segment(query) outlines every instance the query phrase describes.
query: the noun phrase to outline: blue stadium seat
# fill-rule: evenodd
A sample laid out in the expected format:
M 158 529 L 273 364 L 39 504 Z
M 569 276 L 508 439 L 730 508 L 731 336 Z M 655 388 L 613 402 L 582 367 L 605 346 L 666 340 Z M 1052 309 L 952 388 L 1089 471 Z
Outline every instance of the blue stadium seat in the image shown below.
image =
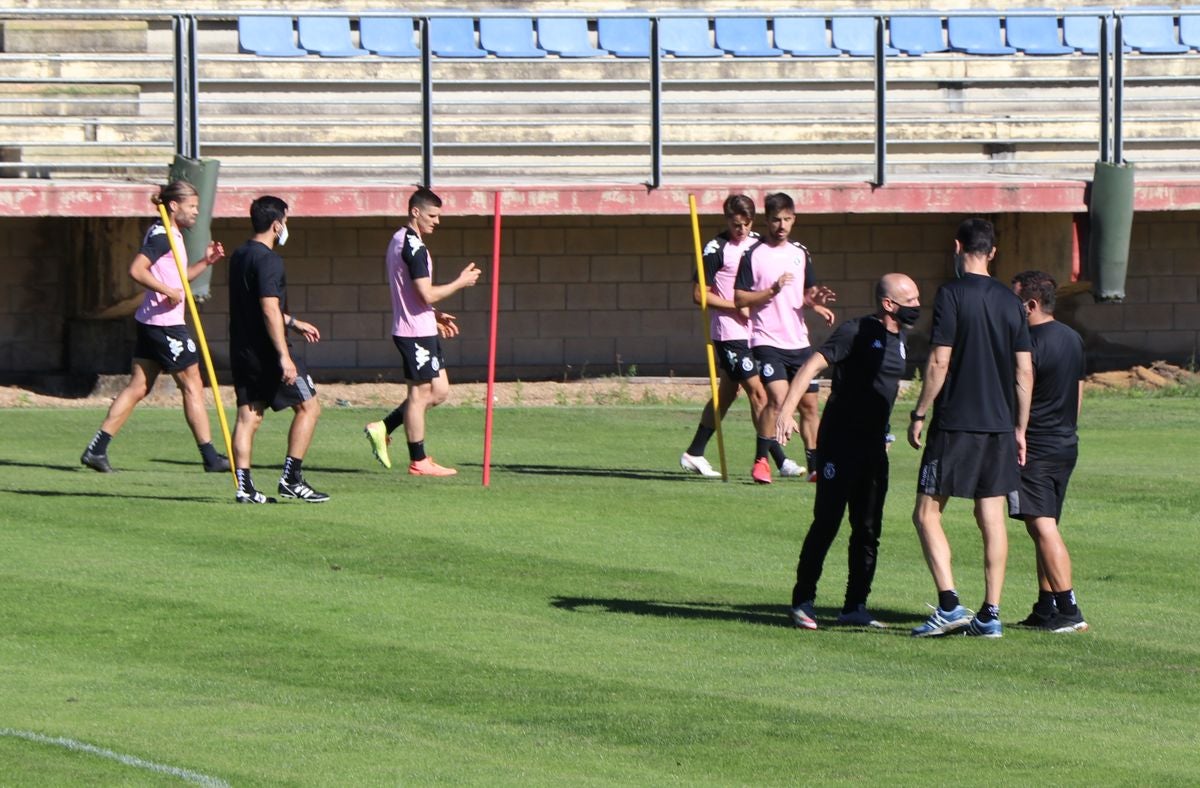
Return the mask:
M 1074 47 L 1067 46 L 1062 43 L 1058 16 L 1051 9 L 1032 8 L 1023 10 L 1036 11 L 1045 11 L 1047 15 L 1031 16 L 1009 16 L 1006 20 L 1007 38 L 1009 44 L 1028 55 L 1059 55 L 1072 54 L 1076 51 Z
M 482 58 L 487 56 L 487 52 L 476 45 L 474 19 L 469 17 L 441 17 L 429 19 L 429 38 L 431 52 L 439 57 L 452 58 Z
M 808 57 L 835 57 L 841 55 L 841 51 L 829 46 L 827 25 L 823 18 L 805 17 L 778 17 L 773 20 L 775 42 L 776 46 L 795 56 Z
M 389 57 L 416 57 L 420 55 L 419 49 L 414 45 L 414 26 L 413 19 L 409 17 L 362 17 L 359 22 L 361 43 L 363 47 L 378 55 Z
M 920 55 L 947 51 L 948 47 L 945 40 L 945 33 L 941 16 L 927 16 L 917 17 L 897 16 L 890 19 L 890 37 L 892 46 L 909 55 Z
M 949 16 L 947 23 L 948 41 L 951 49 L 977 55 L 1008 55 L 1016 53 L 1016 49 L 1004 43 L 1000 20 L 999 16 L 979 16 L 961 17 Z
M 648 58 L 650 53 L 650 20 L 646 18 L 613 18 L 599 17 L 597 26 L 599 46 L 618 57 Z
M 1065 45 L 1073 47 L 1086 54 L 1098 54 L 1100 46 L 1100 33 L 1102 21 L 1099 17 L 1091 17 L 1063 16 L 1063 40 Z M 1123 50 L 1130 51 L 1130 47 L 1126 45 Z M 1110 35 L 1110 45 L 1113 43 Z
M 710 45 L 710 32 L 708 17 L 666 17 L 659 21 L 659 45 L 668 53 L 677 57 L 719 57 L 724 55 L 723 51 Z
M 773 57 L 783 55 L 783 50 L 769 46 L 767 22 L 765 17 L 719 17 L 714 20 L 716 46 L 735 56 L 746 57 Z
M 536 46 L 532 19 L 525 17 L 508 17 L 498 18 L 482 17 L 479 21 L 480 47 L 502 58 L 545 58 L 546 52 Z
M 1122 16 L 1122 34 L 1125 44 L 1144 54 L 1181 54 L 1189 51 L 1189 47 L 1178 42 L 1176 34 L 1174 17 L 1173 13 L 1142 16 Z M 1139 6 L 1138 10 L 1154 9 L 1159 10 L 1170 10 L 1160 6 Z
M 351 57 L 367 55 L 368 51 L 353 44 L 349 17 L 300 17 L 298 21 L 299 41 L 301 47 L 325 57 Z
M 1194 49 L 1200 49 L 1200 7 L 1182 7 L 1179 23 L 1180 42 L 1189 46 Z
M 284 57 L 295 57 L 308 55 L 307 51 L 296 46 L 293 20 L 289 17 L 263 16 L 243 16 L 238 18 L 239 48 L 242 53 L 251 53 L 263 56 Z
M 832 39 L 833 46 L 853 56 L 873 56 L 875 52 L 875 42 L 876 20 L 870 17 L 833 17 L 831 21 Z M 898 55 L 898 50 L 893 47 L 885 45 L 885 55 Z
M 542 49 L 562 57 L 577 58 L 604 56 L 606 52 L 591 45 L 587 20 L 583 18 L 553 18 L 539 18 L 537 22 L 538 44 Z

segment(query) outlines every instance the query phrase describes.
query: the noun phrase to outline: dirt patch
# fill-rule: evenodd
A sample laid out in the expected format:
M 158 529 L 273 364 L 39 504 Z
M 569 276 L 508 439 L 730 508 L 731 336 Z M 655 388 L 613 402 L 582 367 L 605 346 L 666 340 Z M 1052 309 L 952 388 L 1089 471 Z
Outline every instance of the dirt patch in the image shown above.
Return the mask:
M 584 406 L 626 404 L 704 404 L 711 394 L 708 380 L 704 378 L 607 377 L 563 382 L 550 381 L 496 383 L 494 395 L 498 406 Z M 1129 390 L 1133 388 L 1154 389 L 1175 386 L 1200 385 L 1200 374 L 1164 361 L 1159 361 L 1147 366 L 1136 366 L 1127 370 L 1096 373 L 1085 379 L 1085 389 Z M 55 407 L 105 408 L 127 382 L 127 376 L 104 376 L 87 397 L 59 397 L 16 386 L 0 387 L 0 408 Z M 323 403 L 328 407 L 392 407 L 404 399 L 404 384 L 375 382 L 371 383 L 322 383 L 318 388 Z M 483 405 L 486 400 L 486 383 L 464 383 L 452 385 L 449 405 Z M 143 404 L 152 407 L 179 407 L 178 391 L 171 378 L 162 378 Z M 235 398 L 231 387 L 222 386 L 223 401 L 231 406 Z

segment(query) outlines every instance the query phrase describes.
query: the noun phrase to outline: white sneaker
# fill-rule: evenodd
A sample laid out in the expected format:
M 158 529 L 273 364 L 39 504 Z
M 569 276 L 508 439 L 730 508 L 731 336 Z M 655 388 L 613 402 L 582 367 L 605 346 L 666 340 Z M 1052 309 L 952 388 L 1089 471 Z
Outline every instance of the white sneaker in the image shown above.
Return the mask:
M 864 605 L 860 604 L 855 610 L 848 613 L 840 613 L 837 619 L 837 623 L 841 625 L 878 628 L 887 628 L 887 624 L 875 618 L 869 613 Z
M 779 469 L 779 475 L 782 477 L 799 477 L 804 475 L 806 470 L 805 467 L 801 465 L 791 458 L 787 458 Z
M 705 457 L 701 456 L 692 456 L 685 452 L 681 455 L 680 462 L 681 469 L 706 477 L 721 477 L 721 473 L 713 469 Z

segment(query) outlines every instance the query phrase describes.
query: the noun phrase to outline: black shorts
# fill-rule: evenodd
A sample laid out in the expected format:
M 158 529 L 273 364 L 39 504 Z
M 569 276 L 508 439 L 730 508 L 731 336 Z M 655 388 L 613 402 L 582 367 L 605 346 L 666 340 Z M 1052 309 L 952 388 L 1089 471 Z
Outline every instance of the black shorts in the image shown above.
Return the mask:
M 984 433 L 932 430 L 928 436 L 920 467 L 917 491 L 921 494 L 975 499 L 1005 496 L 1019 487 L 1020 477 L 1015 436 L 1014 432 Z
M 153 362 L 169 373 L 178 372 L 199 362 L 196 344 L 191 337 L 186 325 L 163 326 L 151 325 L 137 322 L 136 342 L 133 357 Z
M 286 384 L 281 380 L 282 372 L 276 361 L 274 365 L 263 365 L 253 369 L 251 365 L 233 366 L 233 376 L 237 406 L 260 404 L 267 404 L 274 411 L 278 411 L 296 406 L 316 397 L 316 388 L 303 360 L 292 357 L 297 369 L 297 377 L 293 384 Z
M 746 340 L 713 340 L 714 350 L 719 366 L 728 376 L 731 380 L 740 382 L 759 375 L 759 367 L 755 360 Z
M 753 347 L 753 353 L 760 366 L 760 374 L 763 380 L 764 384 L 776 381 L 783 381 L 790 382 L 799 370 L 811 357 L 814 351 L 811 347 L 799 349 L 783 349 L 767 346 Z M 818 393 L 819 385 L 815 381 L 809 384 L 807 393 Z
M 409 337 L 393 336 L 393 340 L 402 357 L 405 381 L 419 381 L 424 382 L 436 379 L 444 368 L 444 360 L 440 347 L 439 337 L 435 335 L 430 337 Z
M 1021 469 L 1019 489 L 1008 494 L 1009 516 L 1015 519 L 1023 519 L 1027 517 L 1053 517 L 1056 521 L 1060 520 L 1069 480 L 1077 461 L 1077 457 L 1060 457 L 1049 459 L 1027 459 L 1026 465 Z

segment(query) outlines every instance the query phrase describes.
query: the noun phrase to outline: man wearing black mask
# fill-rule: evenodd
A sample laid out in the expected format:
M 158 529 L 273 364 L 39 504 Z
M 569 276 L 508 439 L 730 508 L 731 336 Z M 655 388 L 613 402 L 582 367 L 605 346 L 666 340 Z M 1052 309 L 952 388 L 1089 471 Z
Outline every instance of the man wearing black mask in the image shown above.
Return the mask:
M 776 423 L 776 439 L 783 444 L 798 427 L 793 415 L 799 400 L 817 374 L 832 366 L 831 391 L 821 418 L 817 440 L 816 489 L 812 522 L 800 554 L 790 616 L 797 628 L 818 629 L 813 604 L 824 561 L 848 507 L 852 533 L 849 542 L 849 572 L 844 603 L 837 624 L 876 627 L 887 626 L 867 612 L 866 604 L 875 572 L 888 479 L 887 442 L 891 412 L 906 365 L 905 332 L 919 319 L 919 291 L 915 282 L 904 274 L 892 273 L 880 278 L 875 289 L 877 312 L 842 324 L 794 377 Z

